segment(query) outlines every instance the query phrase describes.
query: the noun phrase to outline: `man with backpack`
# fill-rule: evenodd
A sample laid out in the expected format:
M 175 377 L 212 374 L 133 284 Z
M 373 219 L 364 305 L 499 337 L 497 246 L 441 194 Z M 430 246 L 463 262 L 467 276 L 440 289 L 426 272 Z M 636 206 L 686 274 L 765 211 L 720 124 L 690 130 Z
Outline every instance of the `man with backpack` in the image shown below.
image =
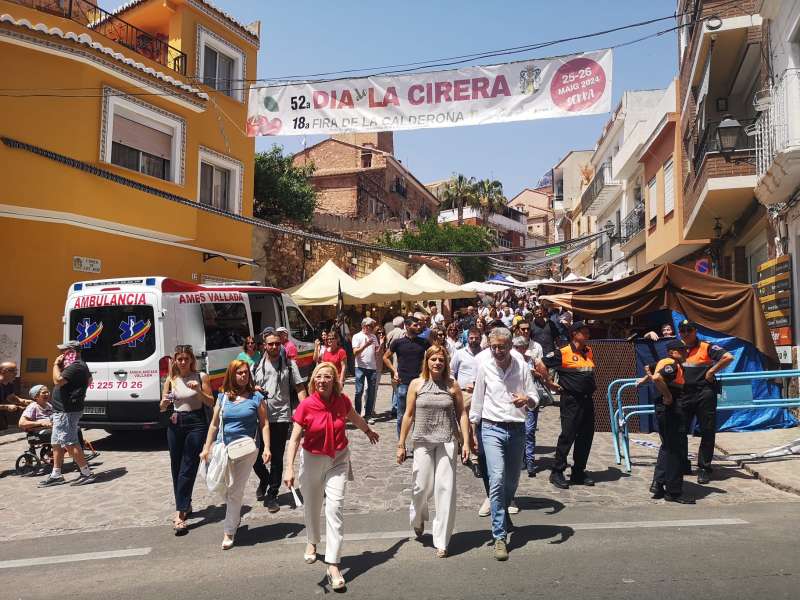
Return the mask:
M 261 457 L 263 450 L 263 440 L 259 439 L 259 452 L 253 468 L 259 479 L 256 497 L 263 500 L 269 512 L 276 512 L 280 510 L 277 498 L 283 476 L 284 451 L 292 423 L 293 402 L 292 397 L 296 393 L 297 403 L 306 397 L 305 385 L 296 362 L 287 356 L 283 348 L 280 334 L 267 330 L 264 336 L 265 351 L 260 361 L 252 366 L 253 380 L 257 390 L 264 395 L 267 405 L 270 435 L 270 452 L 272 456 L 269 472 Z

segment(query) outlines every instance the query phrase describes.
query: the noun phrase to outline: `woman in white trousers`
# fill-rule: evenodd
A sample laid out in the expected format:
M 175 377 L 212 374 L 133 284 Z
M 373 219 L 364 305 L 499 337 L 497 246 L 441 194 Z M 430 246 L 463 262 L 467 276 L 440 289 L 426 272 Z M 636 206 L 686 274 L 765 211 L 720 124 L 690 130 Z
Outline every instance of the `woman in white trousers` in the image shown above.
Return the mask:
M 255 391 L 248 363 L 242 360 L 234 360 L 229 364 L 221 390 L 215 406 L 205 445 L 200 456 L 202 461 L 207 462 L 213 444 L 217 441 L 222 441 L 228 446 L 240 440 L 255 438 L 257 427 L 260 427 L 265 444 L 265 449 L 262 457 L 265 463 L 270 462 L 269 440 L 270 438 L 266 407 L 263 396 Z M 223 535 L 222 550 L 228 550 L 233 546 L 235 534 L 241 519 L 241 509 L 244 490 L 258 451 L 257 445 L 253 442 L 254 451 L 228 463 L 230 478 L 226 493 L 226 513 L 223 526 Z
M 423 535 L 425 522 L 429 519 L 428 500 L 430 496 L 434 497 L 436 515 L 432 526 L 433 542 L 438 557 L 443 558 L 447 556 L 447 549 L 454 527 L 456 496 L 456 473 L 457 437 L 462 438 L 461 459 L 463 463 L 469 458 L 469 425 L 459 384 L 449 375 L 449 359 L 446 349 L 440 346 L 432 346 L 425 352 L 421 376 L 410 383 L 397 451 L 397 460 L 399 465 L 406 460 L 406 440 L 413 425 L 412 501 L 410 508 L 410 523 L 418 539 Z
M 309 565 L 317 560 L 316 547 L 320 540 L 320 514 L 324 496 L 325 503 L 327 576 L 332 589 L 343 590 L 346 584 L 339 568 L 343 535 L 343 507 L 346 484 L 350 470 L 349 450 L 345 423 L 351 422 L 366 435 L 372 444 L 377 444 L 379 437 L 355 411 L 348 397 L 342 393 L 336 366 L 328 362 L 322 362 L 314 370 L 310 379 L 312 393 L 299 404 L 293 415 L 294 424 L 287 450 L 288 461 L 284 474 L 284 483 L 291 489 L 294 484 L 294 463 L 301 438 L 303 438 L 303 455 L 300 482 L 304 500 L 304 512 L 307 540 L 304 559 Z

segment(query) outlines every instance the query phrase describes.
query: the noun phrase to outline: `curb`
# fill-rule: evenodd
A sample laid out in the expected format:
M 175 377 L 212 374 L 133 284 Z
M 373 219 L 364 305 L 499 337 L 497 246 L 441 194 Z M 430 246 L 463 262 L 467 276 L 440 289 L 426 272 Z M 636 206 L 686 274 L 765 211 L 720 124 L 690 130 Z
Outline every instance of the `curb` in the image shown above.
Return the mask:
M 800 488 L 782 482 L 762 473 L 758 470 L 759 464 L 749 465 L 746 460 L 742 461 L 735 461 L 738 466 L 748 473 L 752 475 L 760 481 L 773 488 L 800 496 Z M 716 444 L 714 448 L 728 455 L 732 454 L 728 450 Z

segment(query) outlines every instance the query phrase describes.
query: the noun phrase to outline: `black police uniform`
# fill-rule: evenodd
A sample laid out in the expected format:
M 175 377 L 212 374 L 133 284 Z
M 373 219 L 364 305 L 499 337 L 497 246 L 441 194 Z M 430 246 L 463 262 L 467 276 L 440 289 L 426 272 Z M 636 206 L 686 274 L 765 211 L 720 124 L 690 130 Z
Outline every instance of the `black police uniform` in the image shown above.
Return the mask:
M 661 442 L 654 474 L 654 481 L 657 487 L 656 494 L 663 492 L 672 497 L 677 497 L 682 495 L 686 439 L 686 423 L 682 408 L 682 398 L 685 380 L 683 367 L 671 357 L 659 361 L 653 371 L 662 377 L 672 395 L 672 403 L 665 406 L 662 395 L 656 398 L 654 404 Z
M 709 383 L 705 378 L 709 368 L 725 356 L 726 352 L 721 346 L 698 340 L 697 344 L 689 348 L 688 356 L 683 365 L 685 380 L 684 393 L 682 399 L 682 407 L 686 421 L 687 433 L 693 417 L 697 418 L 700 429 L 701 440 L 698 455 L 698 469 L 710 473 L 714 448 L 716 428 L 717 397 L 718 389 L 717 383 Z M 685 448 L 688 457 L 688 439 Z M 691 467 L 687 457 L 686 466 Z
M 574 443 L 572 478 L 580 480 L 583 476 L 593 441 L 594 427 L 594 406 L 592 395 L 596 388 L 592 350 L 587 345 L 580 351 L 571 343 L 544 356 L 543 361 L 547 367 L 555 369 L 559 375 L 559 384 L 563 389 L 560 398 L 561 431 L 557 443 L 553 472 L 563 472 L 567 466 L 567 456 Z

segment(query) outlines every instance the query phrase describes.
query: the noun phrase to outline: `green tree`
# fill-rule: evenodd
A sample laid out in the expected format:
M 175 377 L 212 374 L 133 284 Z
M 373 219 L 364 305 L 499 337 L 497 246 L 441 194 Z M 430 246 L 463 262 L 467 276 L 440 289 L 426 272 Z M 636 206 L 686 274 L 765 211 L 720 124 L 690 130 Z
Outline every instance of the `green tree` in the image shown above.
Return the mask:
M 457 209 L 457 226 L 463 225 L 463 212 L 465 206 L 477 207 L 477 198 L 474 178 L 454 173 L 441 190 L 439 196 L 443 208 Z
M 481 226 L 467 225 L 462 225 L 458 227 L 447 224 L 439 225 L 434 218 L 421 224 L 416 231 L 406 231 L 398 238 L 393 238 L 387 232 L 378 243 L 395 248 L 436 252 L 479 252 L 491 250 L 492 240 L 487 228 Z M 466 281 L 482 281 L 488 273 L 489 267 L 488 259 L 481 257 L 459 257 L 453 259 L 459 267 Z
M 500 213 L 507 203 L 507 200 L 503 192 L 503 186 L 501 182 L 497 180 L 484 179 L 479 181 L 475 184 L 475 193 L 481 214 L 482 223 L 487 226 L 489 215 L 493 213 Z
M 255 189 L 254 216 L 275 223 L 288 219 L 305 224 L 310 222 L 317 203 L 317 194 L 309 179 L 314 171 L 314 164 L 295 166 L 292 161 L 292 156 L 283 156 L 283 149 L 274 144 L 268 152 L 258 152 L 255 157 Z

